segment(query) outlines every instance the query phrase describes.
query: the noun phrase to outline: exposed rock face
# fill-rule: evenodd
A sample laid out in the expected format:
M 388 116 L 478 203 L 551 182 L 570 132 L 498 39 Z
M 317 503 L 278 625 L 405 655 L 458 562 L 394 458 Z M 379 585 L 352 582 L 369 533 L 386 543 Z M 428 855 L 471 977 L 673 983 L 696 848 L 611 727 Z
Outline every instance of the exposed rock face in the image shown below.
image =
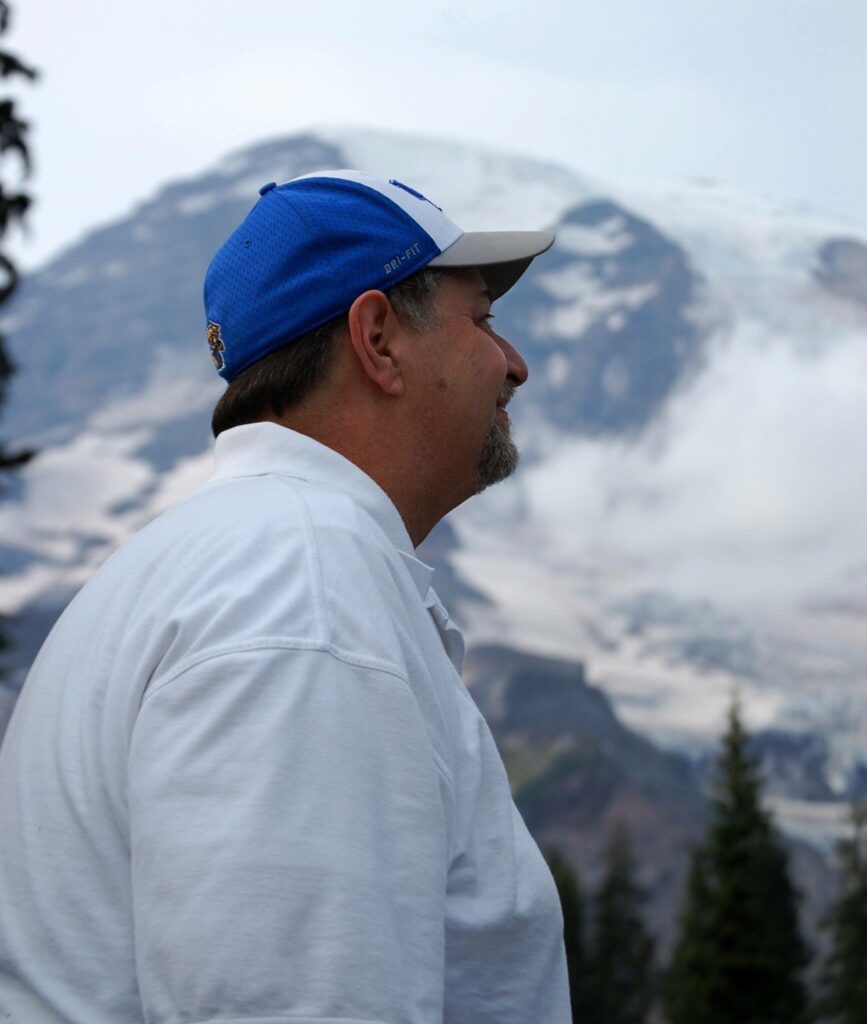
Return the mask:
M 473 696 L 491 728 L 508 771 L 516 803 L 540 847 L 556 846 L 579 871 L 587 889 L 595 889 L 605 868 L 605 848 L 616 826 L 625 825 L 631 838 L 642 883 L 648 892 L 647 918 L 659 943 L 659 952 L 664 960 L 674 941 L 691 848 L 701 840 L 710 810 L 700 768 L 679 755 L 664 752 L 623 725 L 616 717 L 604 693 L 586 683 L 583 666 L 490 645 L 469 651 L 465 674 Z M 818 937 L 818 923 L 834 892 L 834 874 L 819 852 L 805 843 L 787 842 L 793 879 L 804 893 L 803 924 L 809 936 Z M 787 742 L 785 737 L 766 737 L 761 745 L 765 763 L 777 749 L 794 758 L 809 752 L 811 764 L 822 751 L 808 740 Z
M 603 872 L 606 845 L 617 825 L 627 825 L 648 897 L 648 918 L 665 949 L 672 940 L 690 846 L 700 838 L 708 807 L 688 761 L 677 755 L 665 753 L 620 724 L 604 694 L 586 683 L 582 666 L 492 646 L 470 651 L 465 672 L 474 698 L 491 727 L 509 773 L 517 805 L 541 847 L 556 846 L 578 868 L 587 887 L 594 889 Z
M 518 297 L 507 294 L 499 303 L 533 371 L 534 394 L 556 426 L 578 433 L 594 435 L 635 433 L 647 425 L 684 374 L 697 362 L 705 335 L 689 315 L 700 281 L 682 248 L 649 223 L 610 200 L 596 200 L 571 208 L 557 225 L 558 245 L 538 264 L 531 265 Z
M 841 238 L 833 238 L 824 243 L 818 253 L 819 264 L 815 272 L 816 279 L 831 291 L 862 306 L 867 308 L 867 245 L 855 239 Z

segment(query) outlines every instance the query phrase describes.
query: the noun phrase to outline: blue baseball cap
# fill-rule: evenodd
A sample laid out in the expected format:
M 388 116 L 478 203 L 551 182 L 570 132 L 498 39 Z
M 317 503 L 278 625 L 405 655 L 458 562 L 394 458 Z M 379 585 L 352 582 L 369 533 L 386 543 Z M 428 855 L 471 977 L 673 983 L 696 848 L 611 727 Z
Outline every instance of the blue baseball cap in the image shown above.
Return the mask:
M 204 292 L 208 344 L 219 374 L 229 381 L 265 355 L 348 311 L 357 296 L 370 289 L 387 290 L 425 267 L 478 268 L 494 299 L 505 293 L 519 279 L 534 258 L 554 244 L 551 231 L 463 232 L 441 209 L 416 190 L 393 179 L 388 182 L 351 169 L 310 173 L 280 185 L 272 182 L 260 188 L 260 198 L 240 226 L 217 251 L 206 273 Z

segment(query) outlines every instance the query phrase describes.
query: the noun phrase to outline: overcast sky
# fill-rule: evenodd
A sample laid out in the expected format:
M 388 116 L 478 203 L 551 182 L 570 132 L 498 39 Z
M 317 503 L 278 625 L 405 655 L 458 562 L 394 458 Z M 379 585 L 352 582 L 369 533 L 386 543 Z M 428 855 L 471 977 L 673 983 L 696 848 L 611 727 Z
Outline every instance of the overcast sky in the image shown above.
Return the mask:
M 867 225 L 867 2 L 856 0 L 466 0 L 380 2 L 261 0 L 153 0 L 140 4 L 93 0 L 64 5 L 54 0 L 13 0 L 14 23 L 4 42 L 44 71 L 41 83 L 14 88 L 34 128 L 33 143 L 37 165 L 31 239 L 14 246 L 17 259 L 32 267 L 94 225 L 123 213 L 166 180 L 194 174 L 239 145 L 325 123 L 361 125 L 464 139 L 562 161 L 579 171 L 622 184 L 699 176 L 725 180 L 747 190 L 811 204 Z

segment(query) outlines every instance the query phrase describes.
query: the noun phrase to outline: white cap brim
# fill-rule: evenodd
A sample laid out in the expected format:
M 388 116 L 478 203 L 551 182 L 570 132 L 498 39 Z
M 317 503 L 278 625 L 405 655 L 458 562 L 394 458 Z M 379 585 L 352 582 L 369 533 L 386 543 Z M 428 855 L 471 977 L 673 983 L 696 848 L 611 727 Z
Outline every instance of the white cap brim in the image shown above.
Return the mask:
M 466 232 L 427 265 L 434 268 L 478 268 L 491 293 L 491 301 L 500 297 L 518 281 L 535 257 L 548 250 L 553 244 L 556 235 L 550 231 L 500 231 L 496 232 Z

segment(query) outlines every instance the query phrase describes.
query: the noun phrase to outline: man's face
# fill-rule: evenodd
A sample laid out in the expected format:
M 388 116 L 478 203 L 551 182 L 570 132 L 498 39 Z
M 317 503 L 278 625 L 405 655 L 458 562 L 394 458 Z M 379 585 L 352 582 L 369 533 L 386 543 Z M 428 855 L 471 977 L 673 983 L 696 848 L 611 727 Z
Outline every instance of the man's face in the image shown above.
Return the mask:
M 423 376 L 424 412 L 432 438 L 436 441 L 436 457 L 465 485 L 466 497 L 510 476 L 518 464 L 518 451 L 510 436 L 509 418 L 505 406 L 518 386 L 527 379 L 527 367 L 518 352 L 493 329 L 490 297 L 481 275 L 474 271 L 447 277 L 439 291 L 439 326 L 420 337 L 421 372 Z

